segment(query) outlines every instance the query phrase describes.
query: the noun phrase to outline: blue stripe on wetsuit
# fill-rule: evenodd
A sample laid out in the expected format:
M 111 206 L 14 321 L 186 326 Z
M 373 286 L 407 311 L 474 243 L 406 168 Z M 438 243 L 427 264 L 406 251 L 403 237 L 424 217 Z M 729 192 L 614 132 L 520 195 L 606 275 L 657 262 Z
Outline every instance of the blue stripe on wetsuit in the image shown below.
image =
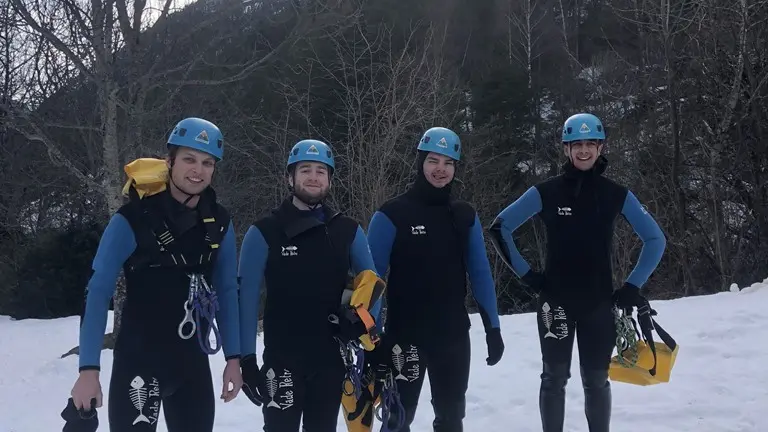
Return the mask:
M 350 263 L 352 270 L 355 275 L 365 270 L 370 270 L 374 272 L 383 279 L 380 273 L 376 269 L 367 237 L 361 226 L 358 226 L 350 251 Z M 381 302 L 384 297 L 383 293 L 371 306 L 369 312 L 376 323 L 377 328 L 381 331 L 381 327 L 378 322 L 381 306 Z
M 528 189 L 523 195 L 503 210 L 497 217 L 502 220 L 500 229 L 503 241 L 507 248 L 508 254 L 511 260 L 512 269 L 518 277 L 522 277 L 530 270 L 530 266 L 527 261 L 523 258 L 516 246 L 512 235 L 514 231 L 529 219 L 534 216 L 542 210 L 542 202 L 541 197 L 537 188 L 534 186 Z
M 386 274 L 389 266 L 390 256 L 396 233 L 396 228 L 389 218 L 382 212 L 376 211 L 372 217 L 368 229 L 368 241 L 373 261 L 377 274 L 383 278 Z M 380 315 L 383 300 L 383 296 L 372 306 L 370 312 L 378 324 Z
M 257 227 L 252 225 L 247 231 L 242 243 L 241 248 L 239 267 L 240 289 L 240 348 L 243 356 L 255 354 L 258 325 L 260 293 L 264 278 L 264 273 L 268 255 L 268 246 L 261 232 Z
M 628 191 L 622 210 L 622 213 L 635 232 L 643 242 L 643 246 L 637 263 L 634 269 L 628 277 L 627 282 L 639 288 L 642 288 L 659 263 L 665 250 L 666 243 L 666 239 L 662 231 L 654 219 L 645 209 L 633 193 Z
M 213 286 L 217 293 L 219 308 L 216 317 L 221 336 L 222 349 L 226 359 L 240 356 L 240 330 L 238 296 L 237 269 L 237 250 L 233 224 L 231 220 L 225 235 L 220 244 L 218 253 L 212 274 Z
M 110 301 L 115 291 L 117 278 L 124 263 L 131 255 L 136 247 L 134 234 L 127 220 L 120 214 L 114 214 L 103 232 L 92 266 L 93 272 L 87 287 L 87 298 L 79 338 L 80 349 L 79 356 L 79 367 L 100 368 L 100 357 L 107 320 Z
M 361 226 L 358 225 L 350 250 L 350 265 L 352 270 L 355 275 L 366 270 L 370 270 L 380 275 L 376 270 L 371 251 L 369 247 L 368 240 Z
M 495 328 L 499 328 L 499 320 L 496 299 L 495 285 L 487 255 L 482 228 L 479 218 L 476 213 L 474 222 L 470 229 L 468 242 L 467 261 L 467 270 L 469 275 L 471 290 L 476 301 L 490 321 L 491 327 Z

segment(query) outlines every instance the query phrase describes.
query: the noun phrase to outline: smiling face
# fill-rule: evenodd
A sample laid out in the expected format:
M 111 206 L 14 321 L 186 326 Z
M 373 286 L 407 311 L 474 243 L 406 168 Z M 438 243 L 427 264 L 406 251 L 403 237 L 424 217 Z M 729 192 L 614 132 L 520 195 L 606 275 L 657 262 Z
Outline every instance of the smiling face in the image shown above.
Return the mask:
M 431 151 L 426 157 L 423 164 L 423 173 L 429 183 L 436 188 L 443 188 L 453 180 L 455 172 L 455 161 L 448 157 Z
M 571 161 L 576 168 L 583 171 L 587 171 L 593 167 L 601 153 L 603 145 L 596 140 L 573 141 L 564 145 L 564 153 Z
M 169 157 L 168 162 L 172 180 L 172 188 L 175 188 L 187 195 L 195 195 L 200 193 L 210 185 L 214 171 L 216 161 L 214 157 L 207 153 L 184 147 L 179 147 L 175 154 Z
M 301 162 L 296 165 L 293 175 L 289 176 L 289 184 L 293 187 L 295 195 L 302 201 L 307 204 L 313 205 L 321 201 L 328 193 L 330 186 L 330 173 L 328 165 L 318 162 Z

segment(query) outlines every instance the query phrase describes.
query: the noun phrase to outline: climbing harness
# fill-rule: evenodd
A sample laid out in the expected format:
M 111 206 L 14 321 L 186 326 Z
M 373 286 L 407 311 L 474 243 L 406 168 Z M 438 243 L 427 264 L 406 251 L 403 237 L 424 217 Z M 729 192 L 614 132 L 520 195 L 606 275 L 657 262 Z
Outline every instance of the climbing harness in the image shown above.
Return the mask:
M 178 333 L 179 337 L 185 340 L 190 339 L 196 332 L 199 345 L 204 353 L 211 354 L 215 354 L 222 348 L 220 333 L 214 321 L 216 313 L 219 309 L 218 299 L 216 293 L 210 288 L 204 276 L 198 273 L 188 274 L 190 278 L 189 291 L 188 299 L 184 302 L 184 307 L 185 315 L 178 327 Z M 209 328 L 205 335 L 200 331 L 196 331 L 202 328 L 201 323 L 201 318 L 205 318 L 209 324 Z M 209 344 L 210 336 L 212 331 L 214 335 L 215 344 L 212 348 Z M 188 332 L 184 332 L 184 328 L 188 324 L 192 327 Z
M 391 370 L 388 367 L 386 372 L 382 378 L 378 378 L 382 381 L 381 398 L 380 404 L 376 408 L 375 414 L 377 419 L 382 422 L 381 432 L 397 432 L 405 425 L 405 409 L 400 398 L 396 383 Z M 389 419 L 394 414 L 397 421 L 393 429 L 389 424 Z
M 619 354 L 617 359 L 621 365 L 628 368 L 634 367 L 638 358 L 637 344 L 638 340 L 638 334 L 636 325 L 631 316 L 631 312 L 623 311 L 614 305 L 613 311 L 616 330 L 616 336 L 615 345 Z

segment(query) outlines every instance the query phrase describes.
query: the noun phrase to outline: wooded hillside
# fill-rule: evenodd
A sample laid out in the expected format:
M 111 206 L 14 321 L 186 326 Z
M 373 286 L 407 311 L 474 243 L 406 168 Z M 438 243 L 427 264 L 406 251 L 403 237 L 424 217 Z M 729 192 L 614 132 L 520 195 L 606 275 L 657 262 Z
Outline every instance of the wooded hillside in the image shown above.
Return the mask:
M 460 133 L 466 150 L 458 174 L 463 183 L 459 195 L 477 207 L 484 225 L 534 183 L 560 172 L 564 160 L 558 140 L 562 123 L 571 114 L 586 110 L 600 116 L 607 128 L 608 176 L 630 187 L 661 225 L 668 239 L 666 255 L 647 287 L 652 299 L 710 293 L 765 277 L 768 251 L 768 0 L 307 0 L 202 0 L 180 8 L 170 0 L 0 0 L 0 155 L 0 315 L 51 317 L 79 313 L 90 264 L 103 226 L 122 201 L 123 165 L 138 156 L 163 156 L 167 134 L 180 118 L 197 115 L 217 123 L 225 134 L 225 160 L 217 168 L 214 185 L 221 200 L 233 213 L 239 240 L 255 218 L 278 203 L 287 192 L 283 170 L 288 149 L 300 138 L 318 138 L 331 144 L 338 154 L 338 171 L 332 190 L 334 203 L 367 226 L 374 209 L 404 188 L 412 172 L 418 138 L 429 126 L 448 126 Z M 528 311 L 530 298 L 488 245 L 504 312 Z M 623 220 L 616 240 L 615 277 L 618 284 L 631 271 L 642 244 Z M 524 257 L 541 267 L 543 226 L 536 221 L 522 226 L 518 242 Z

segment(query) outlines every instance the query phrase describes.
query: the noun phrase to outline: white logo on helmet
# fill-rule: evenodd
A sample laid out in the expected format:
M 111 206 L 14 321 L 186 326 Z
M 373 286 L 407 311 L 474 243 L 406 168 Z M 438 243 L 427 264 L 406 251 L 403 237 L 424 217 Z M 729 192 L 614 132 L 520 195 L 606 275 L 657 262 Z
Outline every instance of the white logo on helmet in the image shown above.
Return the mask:
M 195 141 L 200 142 L 204 144 L 209 144 L 209 137 L 206 130 L 203 130 L 195 137 Z
M 319 152 L 315 145 L 312 145 L 307 149 L 306 154 L 317 155 L 319 155 Z
M 591 130 L 586 123 L 583 123 L 580 128 L 579 131 L 581 133 L 590 133 L 591 131 Z
M 436 144 L 436 146 L 442 148 L 448 148 L 448 144 L 445 138 L 443 136 Z

